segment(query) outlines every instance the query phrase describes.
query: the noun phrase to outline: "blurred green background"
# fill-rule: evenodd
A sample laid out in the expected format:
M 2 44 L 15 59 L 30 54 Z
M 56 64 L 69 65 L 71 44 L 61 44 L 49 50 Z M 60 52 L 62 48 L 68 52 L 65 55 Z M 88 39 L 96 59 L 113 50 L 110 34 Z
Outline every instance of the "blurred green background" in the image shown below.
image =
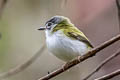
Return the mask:
M 45 43 L 45 35 L 43 31 L 37 31 L 37 30 L 40 26 L 44 26 L 44 23 L 51 17 L 56 15 L 60 15 L 69 17 L 74 24 L 87 35 L 90 40 L 94 46 L 96 46 L 105 41 L 111 38 L 120 32 L 119 30 L 118 23 L 117 10 L 116 5 L 114 0 L 83 0 L 8 0 L 5 6 L 0 19 L 0 32 L 2 36 L 0 40 L 0 73 L 7 71 L 21 64 L 26 61 L 36 53 L 40 48 L 43 43 Z M 4 80 L 36 80 L 41 77 L 47 74 L 48 71 L 52 71 L 62 66 L 61 65 L 65 63 L 63 62 L 50 54 L 49 55 L 50 52 L 46 49 L 36 61 L 26 69 L 23 71 L 13 76 L 7 78 Z M 99 54 L 95 57 L 91 59 L 89 59 L 83 63 L 71 69 L 52 79 L 50 80 L 79 80 L 86 76 L 90 71 L 94 69 L 101 61 L 111 54 L 113 54 L 119 47 L 120 49 L 120 42 L 118 42 L 104 50 Z M 119 57 L 117 57 L 117 58 L 108 64 L 103 68 L 94 76 L 89 80 L 92 80 L 98 77 L 115 70 L 120 67 Z M 113 78 L 113 80 L 119 80 L 120 76 Z

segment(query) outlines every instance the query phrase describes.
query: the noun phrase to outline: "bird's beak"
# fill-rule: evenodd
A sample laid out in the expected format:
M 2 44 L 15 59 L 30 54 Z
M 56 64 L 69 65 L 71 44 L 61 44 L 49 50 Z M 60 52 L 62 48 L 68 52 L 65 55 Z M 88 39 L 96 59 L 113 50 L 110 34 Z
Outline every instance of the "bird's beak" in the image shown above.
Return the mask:
M 45 30 L 47 28 L 43 27 L 41 27 L 37 30 Z

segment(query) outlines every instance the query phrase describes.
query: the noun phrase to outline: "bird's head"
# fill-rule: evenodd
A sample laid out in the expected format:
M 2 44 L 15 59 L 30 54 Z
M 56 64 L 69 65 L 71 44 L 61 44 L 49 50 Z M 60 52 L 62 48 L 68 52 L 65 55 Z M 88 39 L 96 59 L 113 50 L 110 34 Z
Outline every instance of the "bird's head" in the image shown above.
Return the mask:
M 57 31 L 62 29 L 66 29 L 72 26 L 72 24 L 69 19 L 63 16 L 55 16 L 53 17 L 45 23 L 45 27 L 41 27 L 37 30 L 45 30 L 50 33 L 53 33 Z

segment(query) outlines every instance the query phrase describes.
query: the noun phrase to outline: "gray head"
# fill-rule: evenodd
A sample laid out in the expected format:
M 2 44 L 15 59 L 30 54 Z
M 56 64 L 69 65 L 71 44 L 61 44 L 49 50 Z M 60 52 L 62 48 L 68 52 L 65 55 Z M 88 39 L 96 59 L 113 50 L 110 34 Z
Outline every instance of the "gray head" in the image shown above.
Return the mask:
M 70 21 L 65 17 L 63 16 L 55 16 L 53 17 L 45 23 L 45 27 L 41 27 L 37 30 L 49 30 L 53 29 L 53 28 L 64 20 Z
M 45 23 L 47 24 L 52 23 L 54 24 L 58 24 L 59 23 L 64 19 L 63 16 L 55 16 L 53 17 L 49 20 Z

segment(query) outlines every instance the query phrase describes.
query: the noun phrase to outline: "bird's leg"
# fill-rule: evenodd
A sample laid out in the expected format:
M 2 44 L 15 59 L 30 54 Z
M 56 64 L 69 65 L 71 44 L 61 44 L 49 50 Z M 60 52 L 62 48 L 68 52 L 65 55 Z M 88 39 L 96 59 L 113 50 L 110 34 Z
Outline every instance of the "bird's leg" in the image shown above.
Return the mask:
M 69 67 L 70 63 L 71 62 L 67 62 L 63 65 L 62 66 L 63 71 L 64 71 Z M 69 70 L 68 69 L 68 71 L 69 71 Z
M 80 57 L 82 56 L 78 56 L 77 59 L 80 63 Z

